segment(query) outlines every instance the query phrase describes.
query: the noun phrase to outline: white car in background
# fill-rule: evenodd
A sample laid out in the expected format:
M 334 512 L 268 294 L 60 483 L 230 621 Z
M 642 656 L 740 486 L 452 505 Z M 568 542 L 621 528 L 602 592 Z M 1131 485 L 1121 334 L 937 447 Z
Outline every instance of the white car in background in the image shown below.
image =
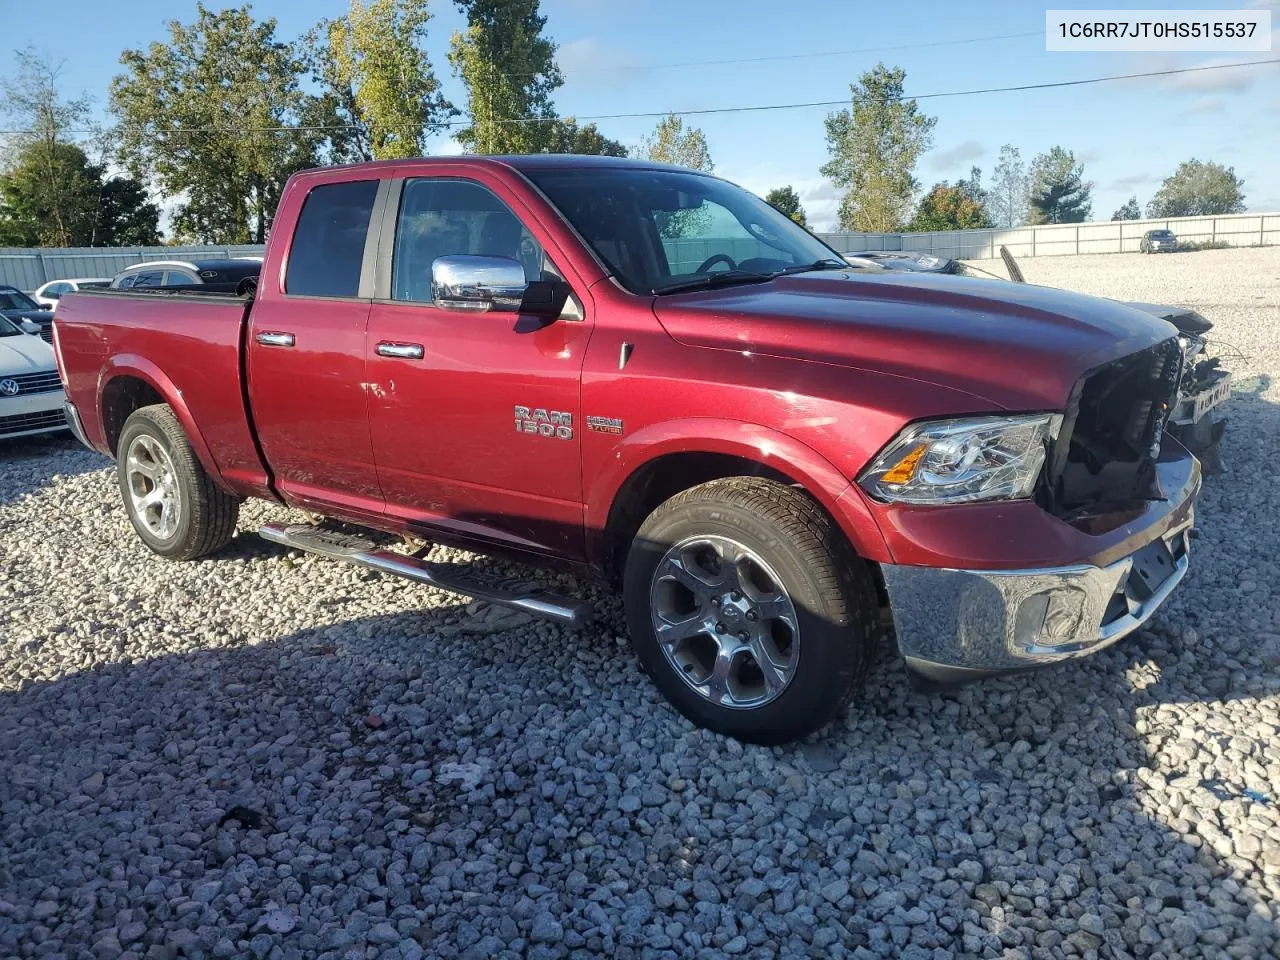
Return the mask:
M 42 308 L 52 310 L 56 307 L 58 300 L 65 294 L 88 288 L 105 288 L 110 286 L 112 278 L 76 278 L 50 281 L 44 284 L 34 292 L 33 297 Z
M 7 318 L 0 316 L 0 440 L 67 429 L 64 407 L 65 397 L 52 347 L 38 336 L 26 332 Z

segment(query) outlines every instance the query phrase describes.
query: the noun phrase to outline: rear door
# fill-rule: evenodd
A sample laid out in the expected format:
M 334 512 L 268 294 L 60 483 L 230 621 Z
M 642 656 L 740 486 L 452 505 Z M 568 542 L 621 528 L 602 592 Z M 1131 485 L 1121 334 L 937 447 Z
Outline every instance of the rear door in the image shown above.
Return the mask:
M 581 369 L 591 330 L 589 314 L 550 322 L 512 312 L 466 313 L 439 309 L 432 301 L 431 272 L 434 259 L 454 254 L 510 257 L 523 265 L 527 281 L 542 278 L 545 269 L 564 277 L 547 248 L 548 239 L 501 182 L 476 171 L 474 177 L 413 177 L 392 185 L 380 251 L 379 291 L 370 315 L 367 371 L 373 446 L 388 514 L 415 523 L 502 542 L 516 549 L 581 556 L 583 547 L 581 459 Z
M 278 489 L 292 505 L 356 519 L 363 514 L 381 514 L 383 506 L 370 437 L 365 378 L 365 343 L 376 240 L 369 232 L 381 185 L 377 179 L 319 182 L 306 191 L 282 268 L 269 284 L 261 285 L 251 314 L 248 341 L 248 378 L 258 436 Z

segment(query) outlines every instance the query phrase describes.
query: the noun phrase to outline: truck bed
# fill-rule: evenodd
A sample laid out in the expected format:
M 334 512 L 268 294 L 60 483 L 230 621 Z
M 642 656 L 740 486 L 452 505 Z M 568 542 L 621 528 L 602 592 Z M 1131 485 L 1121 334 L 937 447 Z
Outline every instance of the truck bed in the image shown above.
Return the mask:
M 111 455 L 123 420 L 113 412 L 113 400 L 140 389 L 180 400 L 171 403 L 205 468 L 220 486 L 240 494 L 272 497 L 268 475 L 254 438 L 243 375 L 244 340 L 252 299 L 231 293 L 201 291 L 196 288 L 160 288 L 143 291 L 107 289 L 79 291 L 62 297 L 55 315 L 55 341 L 68 398 L 80 413 L 86 436 L 97 449 Z M 151 358 L 163 358 L 162 367 Z

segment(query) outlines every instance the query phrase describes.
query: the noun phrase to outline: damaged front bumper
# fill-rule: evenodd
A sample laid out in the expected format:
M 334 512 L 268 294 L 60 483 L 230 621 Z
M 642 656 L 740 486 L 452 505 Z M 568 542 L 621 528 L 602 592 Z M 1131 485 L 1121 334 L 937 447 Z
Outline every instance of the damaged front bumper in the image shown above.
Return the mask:
M 931 682 L 954 683 L 1021 670 L 1097 652 L 1144 625 L 1187 573 L 1194 503 L 1201 484 L 1200 468 L 1195 458 L 1181 450 L 1181 456 L 1157 463 L 1157 479 L 1165 500 L 1126 530 L 1125 555 L 1101 565 L 1088 562 L 1028 569 L 958 569 L 890 564 L 881 564 L 899 647 L 910 671 Z

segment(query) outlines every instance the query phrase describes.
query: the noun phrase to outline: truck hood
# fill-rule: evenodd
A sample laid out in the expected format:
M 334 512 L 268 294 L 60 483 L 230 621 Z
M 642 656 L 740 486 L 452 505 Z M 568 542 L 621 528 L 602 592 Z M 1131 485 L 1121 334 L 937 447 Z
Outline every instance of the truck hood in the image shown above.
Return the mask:
M 0 378 L 16 374 L 47 371 L 57 369 L 52 347 L 35 335 L 20 334 L 0 337 Z
M 675 340 L 690 345 L 774 355 L 886 373 L 957 389 L 1006 409 L 1032 410 L 1063 409 L 1075 382 L 1087 371 L 1109 360 L 1138 351 L 1175 335 L 1174 327 L 1149 313 L 1112 301 L 1039 286 L 952 276 L 920 274 L 856 275 L 830 271 L 780 277 L 770 282 L 654 298 L 654 309 L 662 325 Z

